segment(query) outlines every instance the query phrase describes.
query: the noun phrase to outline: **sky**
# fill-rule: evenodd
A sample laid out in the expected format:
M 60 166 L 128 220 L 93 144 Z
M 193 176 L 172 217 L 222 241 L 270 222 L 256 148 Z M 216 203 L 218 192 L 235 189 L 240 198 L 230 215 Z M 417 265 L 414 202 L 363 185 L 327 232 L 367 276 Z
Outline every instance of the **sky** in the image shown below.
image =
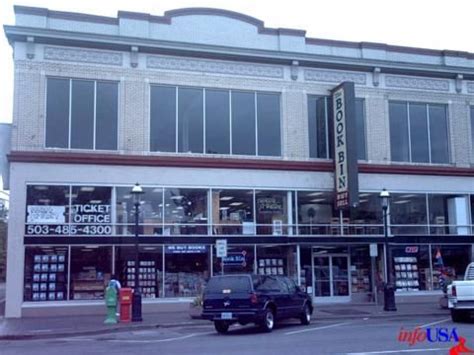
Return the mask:
M 279 27 L 306 30 L 309 37 L 360 42 L 374 42 L 422 48 L 460 50 L 474 53 L 474 33 L 473 20 L 474 0 L 290 0 L 132 0 L 99 1 L 95 0 L 0 0 L 0 21 L 2 25 L 14 25 L 13 5 L 18 5 L 47 8 L 51 10 L 85 13 L 112 17 L 116 17 L 118 10 L 148 13 L 161 16 L 167 10 L 189 7 L 208 7 L 225 9 L 243 13 L 263 21 L 266 27 Z M 0 76 L 3 86 L 0 92 L 0 123 L 12 121 L 13 88 L 13 74 L 12 51 L 3 33 L 0 37 Z

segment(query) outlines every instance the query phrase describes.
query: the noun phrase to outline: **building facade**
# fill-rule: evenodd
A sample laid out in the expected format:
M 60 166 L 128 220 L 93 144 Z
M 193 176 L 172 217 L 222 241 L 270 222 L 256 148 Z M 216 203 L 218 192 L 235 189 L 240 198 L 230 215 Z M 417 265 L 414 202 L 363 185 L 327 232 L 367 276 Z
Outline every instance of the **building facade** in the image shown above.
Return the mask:
M 266 28 L 261 20 L 229 11 L 202 8 L 171 10 L 160 16 L 119 11 L 116 18 L 53 11 L 41 8 L 15 7 L 16 23 L 4 29 L 14 51 L 15 91 L 11 152 L 9 156 L 11 201 L 9 223 L 6 316 L 17 317 L 39 307 L 102 304 L 104 286 L 111 274 L 116 273 L 124 285 L 133 287 L 135 230 L 131 188 L 137 181 L 144 187 L 139 218 L 140 282 L 146 305 L 174 299 L 187 301 L 201 292 L 209 276 L 219 273 L 285 274 L 297 280 L 317 301 L 371 301 L 384 280 L 384 232 L 379 194 L 384 187 L 391 193 L 389 216 L 390 252 L 397 295 L 441 293 L 443 274 L 459 275 L 473 258 L 473 186 L 474 54 L 308 38 L 302 30 Z M 343 211 L 335 208 L 331 91 L 344 81 L 355 84 L 353 129 L 346 134 L 357 138 L 359 204 Z M 214 245 L 219 238 L 228 240 L 228 257 L 218 259 Z

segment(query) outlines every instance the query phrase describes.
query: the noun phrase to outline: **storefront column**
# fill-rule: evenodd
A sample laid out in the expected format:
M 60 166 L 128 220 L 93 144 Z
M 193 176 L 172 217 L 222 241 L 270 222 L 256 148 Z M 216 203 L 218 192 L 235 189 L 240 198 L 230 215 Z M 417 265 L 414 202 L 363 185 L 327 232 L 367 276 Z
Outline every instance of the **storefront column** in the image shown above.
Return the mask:
M 68 257 L 67 264 L 68 262 L 67 275 L 67 287 L 66 285 L 67 290 L 67 294 L 66 299 L 69 300 L 71 299 L 70 294 L 71 276 L 71 245 L 69 245 L 68 248 Z
M 10 217 L 8 227 L 7 258 L 6 291 L 5 318 L 20 318 L 22 312 L 21 307 L 23 302 L 25 257 L 24 236 L 24 232 L 25 210 L 24 201 L 26 201 L 26 189 L 22 181 L 15 174 L 14 164 L 12 164 L 10 199 Z
M 430 243 L 428 246 L 429 261 L 430 275 L 430 290 L 432 290 L 434 289 L 433 274 L 433 270 L 432 253 L 432 247 Z
M 297 282 L 298 286 L 301 286 L 301 271 L 300 254 L 300 244 L 296 245 L 296 249 L 297 267 Z
M 294 226 L 293 225 L 293 210 L 292 191 L 288 191 L 287 194 L 287 206 L 288 226 L 288 235 L 292 235 L 294 234 L 293 231 Z

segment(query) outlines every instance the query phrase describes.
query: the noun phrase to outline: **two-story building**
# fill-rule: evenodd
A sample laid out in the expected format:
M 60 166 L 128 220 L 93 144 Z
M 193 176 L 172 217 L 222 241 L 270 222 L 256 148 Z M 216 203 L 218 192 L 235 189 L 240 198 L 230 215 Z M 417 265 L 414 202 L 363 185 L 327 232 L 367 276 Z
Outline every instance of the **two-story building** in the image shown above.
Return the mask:
M 112 274 L 117 274 L 123 285 L 134 287 L 135 229 L 131 188 L 137 182 L 144 188 L 139 215 L 139 274 L 145 307 L 169 300 L 187 301 L 201 292 L 208 278 L 215 273 L 247 272 L 292 276 L 317 301 L 372 301 L 384 278 L 384 232 L 379 194 L 384 187 L 390 192 L 389 227 L 393 279 L 399 295 L 439 294 L 441 273 L 461 273 L 473 257 L 472 208 L 474 200 L 473 138 L 474 100 L 474 54 L 468 53 L 308 38 L 303 30 L 267 28 L 258 18 L 223 10 L 199 8 L 167 11 L 163 16 L 119 11 L 116 18 L 16 6 L 16 25 L 5 26 L 5 33 L 13 49 L 15 73 L 14 106 L 10 160 L 10 203 L 6 317 L 17 317 L 49 307 L 82 307 L 83 312 L 103 303 L 104 286 Z M 358 204 L 342 211 L 335 206 L 331 91 L 343 82 L 355 83 L 355 96 L 349 137 L 356 138 L 358 165 Z M 227 239 L 228 257 L 218 258 L 214 246 L 217 239 Z

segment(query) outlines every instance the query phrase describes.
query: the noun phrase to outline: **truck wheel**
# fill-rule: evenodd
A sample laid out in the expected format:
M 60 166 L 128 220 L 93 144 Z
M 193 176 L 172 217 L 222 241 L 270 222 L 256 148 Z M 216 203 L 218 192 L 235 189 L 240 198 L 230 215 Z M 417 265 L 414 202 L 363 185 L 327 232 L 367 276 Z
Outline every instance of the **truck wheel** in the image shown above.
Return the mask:
M 467 320 L 469 315 L 469 313 L 465 311 L 459 310 L 451 309 L 451 317 L 453 322 L 462 322 Z
M 215 329 L 218 333 L 223 334 L 227 333 L 228 329 L 229 329 L 229 325 L 227 322 L 223 321 L 215 321 L 214 323 Z
M 274 313 L 272 309 L 267 308 L 264 313 L 263 321 L 262 321 L 260 325 L 261 329 L 265 332 L 270 332 L 273 330 L 274 326 Z
M 305 325 L 309 325 L 311 320 L 311 312 L 310 307 L 306 304 L 305 303 L 303 310 L 303 311 L 300 317 L 301 324 Z

